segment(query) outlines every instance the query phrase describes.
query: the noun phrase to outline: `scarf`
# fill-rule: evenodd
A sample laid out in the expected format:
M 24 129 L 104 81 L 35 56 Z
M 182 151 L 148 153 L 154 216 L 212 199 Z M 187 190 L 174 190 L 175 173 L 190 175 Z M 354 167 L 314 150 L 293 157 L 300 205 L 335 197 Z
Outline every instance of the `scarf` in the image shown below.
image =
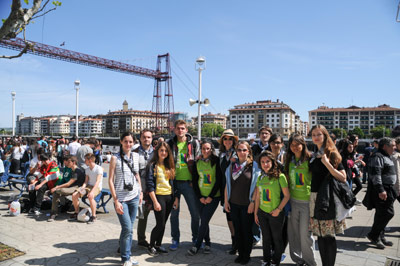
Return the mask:
M 145 161 L 149 161 L 148 160 L 153 152 L 153 147 L 151 144 L 150 147 L 148 150 L 144 150 L 142 146 L 139 146 L 139 151 L 144 154 L 144 157 Z
M 313 152 L 311 157 L 310 162 L 311 163 L 317 158 L 321 158 L 324 153 L 324 148 L 326 147 L 322 146 L 317 152 Z
M 258 145 L 261 149 L 263 151 L 267 149 L 269 145 L 267 141 L 266 145 L 263 146 L 261 140 L 258 142 Z
M 235 180 L 241 175 L 244 170 L 246 165 L 247 165 L 247 159 L 244 163 L 240 164 L 237 162 L 234 163 L 232 167 L 232 176 L 233 180 Z

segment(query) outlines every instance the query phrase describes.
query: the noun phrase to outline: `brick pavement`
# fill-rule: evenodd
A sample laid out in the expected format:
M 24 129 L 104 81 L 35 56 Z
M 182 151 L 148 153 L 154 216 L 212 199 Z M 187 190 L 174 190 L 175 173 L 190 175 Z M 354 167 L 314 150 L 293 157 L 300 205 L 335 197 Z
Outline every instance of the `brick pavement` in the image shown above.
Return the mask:
M 68 222 L 66 214 L 62 214 L 54 223 L 48 223 L 46 214 L 37 217 L 32 215 L 22 214 L 16 217 L 7 216 L 7 209 L 6 200 L 11 192 L 6 189 L 0 189 L 0 241 L 25 252 L 25 255 L 0 263 L 0 265 L 120 265 L 120 259 L 117 253 L 120 226 L 110 203 L 108 207 L 111 212 L 106 214 L 100 212 L 98 221 L 92 225 L 76 222 Z M 400 220 L 399 216 L 400 210 L 399 203 L 395 202 L 396 217 L 389 224 L 390 230 L 387 234 L 387 238 L 394 242 L 394 246 L 383 250 L 376 249 L 369 245 L 369 241 L 364 237 L 371 227 L 374 212 L 366 210 L 363 206 L 359 206 L 351 219 L 347 219 L 348 228 L 343 236 L 337 236 L 338 248 L 337 265 L 384 265 L 387 256 L 400 257 L 399 245 L 400 237 Z M 200 253 L 193 257 L 185 254 L 190 247 L 190 221 L 188 211 L 184 204 L 181 208 L 181 247 L 175 252 L 171 251 L 168 255 L 153 258 L 148 255 L 145 250 L 137 247 L 135 240 L 133 250 L 133 256 L 138 259 L 141 265 L 189 265 L 193 266 L 208 265 L 238 265 L 233 263 L 234 257 L 225 253 L 229 246 L 230 240 L 229 230 L 226 226 L 225 217 L 219 207 L 210 224 L 211 238 L 214 243 L 212 247 L 212 253 L 207 255 Z M 256 246 L 252 254 L 252 261 L 249 265 L 260 265 L 262 253 L 261 246 Z M 170 242 L 170 231 L 169 222 L 165 234 L 164 241 L 166 248 Z M 155 224 L 154 217 L 151 212 L 147 232 L 147 236 Z M 292 262 L 288 256 L 281 265 L 292 265 Z M 319 265 L 321 265 L 318 250 L 315 254 Z M 364 190 L 360 193 L 359 198 L 363 198 Z

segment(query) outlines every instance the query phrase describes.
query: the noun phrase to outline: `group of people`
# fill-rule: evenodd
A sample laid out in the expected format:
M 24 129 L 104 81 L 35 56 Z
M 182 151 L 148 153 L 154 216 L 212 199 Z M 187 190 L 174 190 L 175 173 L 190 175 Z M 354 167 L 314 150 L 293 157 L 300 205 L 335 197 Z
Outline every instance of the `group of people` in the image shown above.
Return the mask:
M 219 140 L 219 154 L 217 155 L 212 140 L 199 141 L 190 135 L 185 121 L 177 120 L 174 127 L 174 137 L 168 140 L 160 139 L 154 143 L 152 130 L 147 129 L 141 130 L 139 145 L 135 146 L 136 138 L 132 133 L 125 133 L 120 138 L 120 151 L 109 158 L 109 174 L 108 183 L 121 228 L 118 251 L 125 266 L 139 265 L 131 255 L 134 222 L 140 210 L 140 217 L 137 228 L 138 246 L 145 247 L 151 256 L 168 253 L 162 242 L 167 221 L 170 216 L 172 242 L 168 250 L 177 250 L 180 245 L 179 215 L 181 199 L 185 199 L 191 218 L 192 247 L 186 252 L 193 257 L 201 251 L 206 254 L 211 252 L 211 243 L 209 223 L 219 205 L 223 206 L 232 241 L 228 254 L 237 255 L 233 262 L 244 265 L 249 262 L 253 246 L 262 236 L 263 256 L 262 265 L 279 265 L 284 251 L 288 244 L 291 258 L 297 265 L 316 265 L 313 236 L 317 237 L 319 251 L 323 265 L 335 265 L 337 249 L 335 236 L 346 228 L 344 216 L 338 216 L 338 209 L 343 206 L 332 188 L 334 182 L 346 184 L 355 195 L 361 190 L 361 178 L 368 176 L 368 190 L 363 202 L 369 209 L 376 208 L 374 223 L 367 237 L 378 248 L 394 245 L 384 237 L 384 229 L 394 214 L 393 205 L 395 199 L 399 199 L 400 139 L 383 138 L 363 158 L 356 153 L 358 137 L 352 136 L 336 145 L 334 140 L 323 125 L 315 125 L 310 132 L 314 149 L 310 152 L 303 136 L 297 133 L 291 134 L 285 150 L 282 136 L 265 126 L 259 130 L 259 140 L 251 145 L 245 141 L 240 141 L 231 129 L 225 130 Z M 56 219 L 58 212 L 58 202 L 63 196 L 72 195 L 74 211 L 70 219 L 77 219 L 79 209 L 79 198 L 85 196 L 89 199 L 92 214 L 88 223 L 96 222 L 96 206 L 94 199 L 102 190 L 103 169 L 96 162 L 95 148 L 97 144 L 94 139 L 86 140 L 82 146 L 75 149 L 75 137 L 63 154 L 64 172 L 60 174 L 59 165 L 49 157 L 40 141 L 32 151 L 29 181 L 32 188 L 29 193 L 33 213 L 40 214 L 40 206 L 45 191 L 50 190 L 54 198 L 49 221 Z M 151 233 L 149 243 L 145 235 L 148 217 L 153 210 L 156 224 Z

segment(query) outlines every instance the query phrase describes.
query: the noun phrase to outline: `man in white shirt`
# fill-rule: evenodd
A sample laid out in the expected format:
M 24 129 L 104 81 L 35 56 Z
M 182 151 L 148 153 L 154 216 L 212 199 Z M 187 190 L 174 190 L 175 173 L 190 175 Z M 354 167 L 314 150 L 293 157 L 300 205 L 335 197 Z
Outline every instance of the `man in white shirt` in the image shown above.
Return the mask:
M 90 207 L 92 212 L 92 215 L 87 223 L 93 223 L 96 219 L 96 204 L 95 197 L 101 192 L 102 188 L 103 170 L 100 166 L 95 164 L 95 156 L 92 152 L 85 155 L 85 162 L 88 167 L 85 171 L 86 176 L 84 184 L 75 191 L 72 195 L 72 199 L 75 211 L 73 215 L 70 216 L 71 220 L 76 220 L 79 212 L 79 199 L 86 195 L 90 203 Z
M 81 145 L 82 144 L 78 143 L 78 138 L 77 136 L 73 136 L 72 138 L 72 142 L 68 145 L 69 156 L 70 155 L 76 156 L 76 153 L 78 149 Z

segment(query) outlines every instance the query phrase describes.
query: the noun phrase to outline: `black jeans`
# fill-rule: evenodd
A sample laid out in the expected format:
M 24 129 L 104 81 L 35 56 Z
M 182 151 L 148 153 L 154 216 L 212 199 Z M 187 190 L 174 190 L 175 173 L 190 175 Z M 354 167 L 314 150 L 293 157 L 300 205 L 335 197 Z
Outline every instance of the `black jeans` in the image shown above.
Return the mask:
M 156 221 L 156 225 L 153 229 L 151 233 L 150 242 L 150 246 L 155 247 L 159 247 L 161 246 L 166 224 L 166 222 L 172 209 L 173 203 L 173 199 L 172 195 L 156 195 L 157 200 L 161 206 L 161 211 L 154 211 L 154 213 Z
M 263 243 L 263 260 L 268 263 L 272 261 L 274 263 L 278 265 L 280 264 L 281 256 L 284 251 L 283 230 L 285 215 L 283 211 L 276 217 L 274 217 L 270 214 L 263 211 L 259 208 L 258 213 L 259 224 L 261 228 Z M 273 249 L 273 256 L 271 253 L 271 249 Z
M 360 190 L 361 192 L 362 186 L 362 185 L 361 181 L 359 177 L 355 177 L 354 179 L 353 177 L 353 182 L 356 186 L 356 187 L 353 191 L 354 197 Z
M 253 213 L 247 213 L 248 205 L 244 206 L 230 203 L 231 211 L 231 216 L 234 227 L 235 233 L 235 242 L 236 240 L 239 256 L 240 258 L 245 259 L 249 259 L 252 250 L 253 236 L 252 228 L 254 221 L 254 217 Z
M 385 186 L 385 190 L 387 194 L 387 199 L 384 201 L 379 198 L 377 191 L 372 191 L 372 193 L 376 193 L 375 202 L 375 210 L 374 222 L 372 226 L 371 230 L 369 234 L 369 237 L 374 240 L 378 240 L 379 236 L 383 235 L 384 230 L 387 225 L 394 215 L 394 211 L 393 204 L 396 198 L 396 194 L 391 186 L 388 190 Z
M 36 210 L 40 210 L 45 192 L 48 190 L 49 190 L 47 183 L 37 190 L 29 191 L 30 207 L 36 209 Z M 39 185 L 41 183 L 37 182 L 35 185 L 35 187 Z
M 199 204 L 200 216 L 201 221 L 195 246 L 196 246 L 198 250 L 200 248 L 203 241 L 204 240 L 206 245 L 210 246 L 210 244 L 209 223 L 218 206 L 220 198 L 218 197 L 219 198 L 214 198 L 211 203 L 207 204 L 203 204 L 201 203 Z

